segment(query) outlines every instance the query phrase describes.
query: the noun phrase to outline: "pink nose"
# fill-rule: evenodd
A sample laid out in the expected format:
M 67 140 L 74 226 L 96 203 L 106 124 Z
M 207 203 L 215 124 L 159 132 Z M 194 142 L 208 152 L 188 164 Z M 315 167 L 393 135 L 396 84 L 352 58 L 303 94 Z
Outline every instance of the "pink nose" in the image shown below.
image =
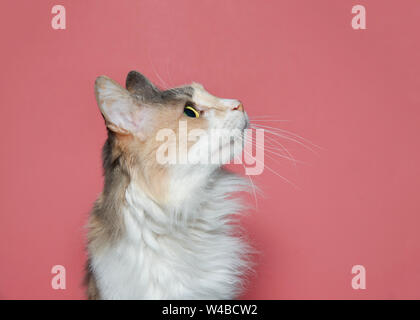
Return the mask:
M 233 108 L 233 110 L 244 111 L 244 108 L 242 103 L 238 103 L 240 104 L 238 105 L 237 106 Z

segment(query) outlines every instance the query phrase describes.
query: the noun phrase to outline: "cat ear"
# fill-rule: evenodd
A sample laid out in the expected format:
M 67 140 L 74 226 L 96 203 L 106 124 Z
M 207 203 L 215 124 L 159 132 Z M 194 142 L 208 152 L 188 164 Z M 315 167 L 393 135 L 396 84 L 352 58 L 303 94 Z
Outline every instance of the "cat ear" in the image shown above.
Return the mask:
M 126 81 L 126 87 L 129 92 L 141 98 L 148 99 L 152 98 L 160 94 L 160 90 L 142 74 L 136 71 L 130 71 L 127 76 Z
M 106 125 L 111 131 L 123 134 L 134 134 L 141 136 L 142 128 L 141 127 L 144 111 L 140 106 L 136 104 L 133 98 L 127 90 L 122 87 L 116 82 L 105 76 L 99 76 L 95 82 L 95 89 L 96 99 L 101 112 L 105 119 Z

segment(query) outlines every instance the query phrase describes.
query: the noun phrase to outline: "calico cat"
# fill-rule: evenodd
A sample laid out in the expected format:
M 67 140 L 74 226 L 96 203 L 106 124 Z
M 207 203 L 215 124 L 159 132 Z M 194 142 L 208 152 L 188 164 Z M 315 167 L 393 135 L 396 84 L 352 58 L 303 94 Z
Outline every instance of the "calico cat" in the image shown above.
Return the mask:
M 194 142 L 182 141 L 178 122 L 185 121 L 188 130 L 199 129 L 207 132 L 212 129 L 237 130 L 243 132 L 250 122 L 239 100 L 222 99 L 208 93 L 202 85 L 196 83 L 167 90 L 159 89 L 140 73 L 132 70 L 127 76 L 125 89 L 106 76 L 97 77 L 95 84 L 95 92 L 98 105 L 105 120 L 108 136 L 103 149 L 104 187 L 91 212 L 88 225 L 88 238 L 87 293 L 89 299 L 234 299 L 242 292 L 245 274 L 250 268 L 250 247 L 243 239 L 231 216 L 242 210 L 241 201 L 231 197 L 232 193 L 245 190 L 248 186 L 244 179 L 225 170 L 221 164 L 181 164 L 176 163 L 162 164 L 157 161 L 156 154 L 162 142 L 155 139 L 161 129 L 171 129 L 176 135 L 176 142 L 186 142 L 188 157 L 198 151 L 197 146 L 205 143 L 201 137 Z M 233 158 L 238 151 L 228 150 L 229 158 Z M 230 148 L 228 144 L 218 148 Z

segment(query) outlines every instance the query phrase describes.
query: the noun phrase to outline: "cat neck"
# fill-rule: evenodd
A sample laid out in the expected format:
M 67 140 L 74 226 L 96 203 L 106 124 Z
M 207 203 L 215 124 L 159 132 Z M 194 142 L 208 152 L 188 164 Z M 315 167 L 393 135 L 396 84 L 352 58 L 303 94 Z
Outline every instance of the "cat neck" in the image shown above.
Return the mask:
M 168 187 L 171 191 L 165 202 L 159 202 L 148 195 L 134 179 L 129 183 L 125 191 L 125 201 L 124 210 L 125 214 L 130 216 L 130 221 L 134 221 L 143 227 L 147 227 L 159 234 L 164 234 L 178 230 L 193 228 L 203 224 L 218 225 L 227 220 L 229 215 L 236 213 L 243 207 L 237 199 L 231 196 L 232 193 L 240 191 L 246 191 L 248 186 L 244 179 L 234 174 L 219 168 L 216 170 L 209 171 L 201 170 L 201 174 L 195 172 L 188 176 L 172 175 Z

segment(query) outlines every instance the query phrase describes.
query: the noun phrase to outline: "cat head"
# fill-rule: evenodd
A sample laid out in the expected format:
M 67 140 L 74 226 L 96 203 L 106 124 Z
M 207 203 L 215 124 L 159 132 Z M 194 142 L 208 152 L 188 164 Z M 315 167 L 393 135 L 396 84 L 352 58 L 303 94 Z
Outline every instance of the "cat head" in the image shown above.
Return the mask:
M 101 76 L 96 79 L 95 86 L 95 92 L 98 105 L 103 116 L 112 142 L 111 158 L 123 156 L 131 173 L 137 176 L 153 190 L 153 183 L 158 184 L 154 193 L 162 194 L 162 184 L 170 187 L 174 180 L 178 183 L 184 182 L 195 173 L 207 173 L 219 167 L 241 152 L 240 148 L 244 130 L 248 125 L 248 118 L 240 101 L 233 99 L 223 99 L 215 96 L 206 91 L 202 85 L 195 83 L 167 90 L 160 90 L 144 76 L 136 71 L 131 71 L 127 76 L 125 89 L 107 76 Z M 225 137 L 229 136 L 227 140 L 220 139 L 220 135 Z M 218 156 L 213 159 L 212 154 L 217 152 Z M 180 154 L 185 151 L 187 159 Z M 220 143 L 214 143 L 216 139 Z

